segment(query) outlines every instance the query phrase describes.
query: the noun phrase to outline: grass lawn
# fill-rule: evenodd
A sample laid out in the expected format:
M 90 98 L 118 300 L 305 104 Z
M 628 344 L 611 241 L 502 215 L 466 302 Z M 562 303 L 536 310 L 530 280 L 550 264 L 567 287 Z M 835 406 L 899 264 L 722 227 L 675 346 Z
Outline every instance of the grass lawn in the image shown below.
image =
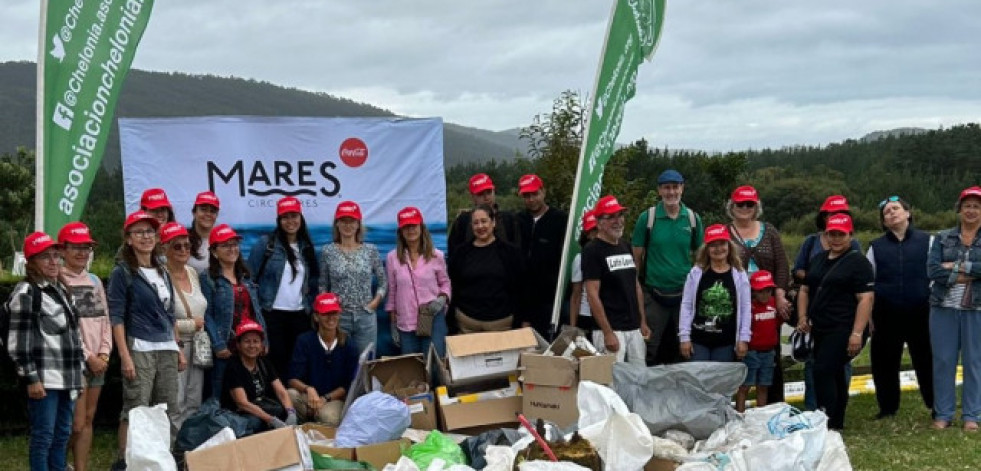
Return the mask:
M 903 392 L 901 410 L 895 418 L 877 421 L 873 420 L 877 410 L 874 395 L 853 396 L 848 406 L 844 438 L 852 464 L 856 470 L 933 470 L 978 469 L 981 461 L 981 433 L 963 433 L 959 427 L 960 423 L 948 430 L 936 431 L 929 428 L 930 422 L 929 412 L 922 405 L 918 392 Z M 26 436 L 0 436 L 0 470 L 26 470 L 28 455 Z M 91 469 L 100 470 L 108 469 L 114 459 L 116 442 L 115 430 L 101 429 L 96 432 L 92 459 L 90 463 Z

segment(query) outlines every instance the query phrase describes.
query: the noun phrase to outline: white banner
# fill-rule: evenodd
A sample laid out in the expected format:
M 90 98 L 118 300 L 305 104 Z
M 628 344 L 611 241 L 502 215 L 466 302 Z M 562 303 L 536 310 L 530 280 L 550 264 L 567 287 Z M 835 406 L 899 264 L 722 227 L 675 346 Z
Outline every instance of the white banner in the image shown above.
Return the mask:
M 442 122 L 441 118 L 415 119 L 390 118 L 240 117 L 197 117 L 179 118 L 119 119 L 120 139 L 125 199 L 127 212 L 138 210 L 141 194 L 146 188 L 163 187 L 172 203 L 178 220 L 189 227 L 194 198 L 200 191 L 213 190 L 222 204 L 218 222 L 229 224 L 244 237 L 243 248 L 247 251 L 258 237 L 272 229 L 276 220 L 276 201 L 287 194 L 297 197 L 304 205 L 304 215 L 317 248 L 330 240 L 333 214 L 338 203 L 349 199 L 361 205 L 368 242 L 376 243 L 384 251 L 394 247 L 397 211 L 408 205 L 420 208 L 437 246 L 445 247 L 446 217 Z

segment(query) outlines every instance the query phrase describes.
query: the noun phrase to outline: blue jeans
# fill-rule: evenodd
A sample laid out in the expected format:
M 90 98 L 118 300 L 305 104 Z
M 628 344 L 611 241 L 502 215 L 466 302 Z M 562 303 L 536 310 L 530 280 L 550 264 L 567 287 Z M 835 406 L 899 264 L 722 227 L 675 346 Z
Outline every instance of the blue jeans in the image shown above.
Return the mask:
M 353 312 L 346 310 L 342 312 L 339 324 L 340 328 L 353 338 L 358 349 L 359 355 L 365 351 L 369 343 L 373 344 L 377 342 L 377 316 L 375 312 L 362 309 Z
M 440 358 L 445 357 L 445 340 L 448 330 L 446 320 L 446 310 L 445 308 L 433 318 L 432 337 L 418 337 L 414 331 L 410 332 L 399 330 L 400 344 L 401 354 L 421 353 L 425 356 L 429 353 L 431 343 L 434 346 Z
M 692 342 L 693 350 L 691 361 L 703 361 L 726 362 L 731 362 L 735 361 L 735 356 L 734 345 L 726 345 L 718 347 L 709 347 Z
M 953 419 L 956 407 L 956 394 L 955 379 L 959 353 L 963 364 L 962 417 L 964 421 L 979 421 L 981 417 L 981 343 L 981 313 L 977 310 L 961 310 L 932 306 L 930 312 L 929 326 L 933 357 L 934 419 L 949 422 Z
M 28 399 L 28 411 L 31 428 L 29 447 L 29 455 L 30 469 L 39 471 L 54 470 L 61 471 L 66 468 L 66 462 L 67 444 L 71 433 L 74 410 L 74 401 L 71 397 L 71 391 L 63 390 L 45 389 L 46 396 L 40 400 Z
M 805 387 L 804 402 L 805 410 L 810 411 L 814 411 L 818 409 L 814 382 L 813 359 L 808 359 L 804 364 L 804 377 Z M 852 376 L 852 366 L 850 362 L 845 365 L 845 378 L 846 384 L 850 384 Z

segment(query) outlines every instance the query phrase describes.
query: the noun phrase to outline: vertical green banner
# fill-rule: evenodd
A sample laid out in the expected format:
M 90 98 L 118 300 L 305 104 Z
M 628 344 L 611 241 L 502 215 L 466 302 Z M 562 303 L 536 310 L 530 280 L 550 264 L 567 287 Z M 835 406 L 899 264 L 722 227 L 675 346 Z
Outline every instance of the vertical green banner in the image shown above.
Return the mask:
M 150 16 L 153 0 L 42 0 L 38 58 L 36 228 L 52 234 L 65 223 L 79 219 L 101 161 L 111 127 L 117 99 Z
M 606 164 L 614 152 L 622 121 L 625 103 L 635 95 L 638 68 L 643 61 L 651 58 L 658 43 L 663 24 L 666 0 L 616 0 L 612 12 L 592 94 L 585 138 L 582 144 L 570 210 L 570 217 L 566 232 L 558 286 L 560 291 L 553 309 L 553 325 L 557 324 L 570 262 L 579 250 L 577 244 L 572 244 L 581 229 L 582 216 L 601 196 L 603 172 Z

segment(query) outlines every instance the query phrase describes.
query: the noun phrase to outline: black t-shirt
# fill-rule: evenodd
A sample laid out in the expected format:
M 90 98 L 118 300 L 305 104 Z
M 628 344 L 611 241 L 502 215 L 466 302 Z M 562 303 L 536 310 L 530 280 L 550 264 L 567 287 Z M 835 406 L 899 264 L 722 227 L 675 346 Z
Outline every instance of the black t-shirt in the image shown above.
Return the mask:
M 734 345 L 736 338 L 736 308 L 737 304 L 736 291 L 733 275 L 731 268 L 724 272 L 718 273 L 710 269 L 704 270 L 696 291 L 695 315 L 692 324 L 691 336 L 692 342 L 709 347 L 719 347 L 729 345 Z
M 611 244 L 600 239 L 594 239 L 583 248 L 581 260 L 584 282 L 590 280 L 600 280 L 599 297 L 609 323 L 614 331 L 627 331 L 640 329 L 638 301 L 636 292 L 637 272 L 629 245 L 622 240 L 617 244 Z
M 225 372 L 221 394 L 221 408 L 234 411 L 238 408 L 231 396 L 231 390 L 237 388 L 243 388 L 249 401 L 255 403 L 258 398 L 263 397 L 279 402 L 272 385 L 275 380 L 279 379 L 273 367 L 266 357 L 258 357 L 256 372 L 249 371 L 237 355 L 229 359 Z
M 464 253 L 456 255 L 460 257 L 465 257 L 453 285 L 454 300 L 456 307 L 468 316 L 479 321 L 490 321 L 504 318 L 515 313 L 510 312 L 513 305 L 508 288 L 508 278 L 519 274 L 509 274 L 497 247 L 491 244 L 483 247 L 474 246 Z
M 834 332 L 852 329 L 854 323 L 858 301 L 855 296 L 860 293 L 871 292 L 874 288 L 874 271 L 869 261 L 855 250 L 829 260 L 830 252 L 823 252 L 812 259 L 804 282 L 808 287 L 809 300 L 808 315 L 813 329 L 819 332 Z M 822 285 L 822 280 L 829 271 L 831 272 Z

